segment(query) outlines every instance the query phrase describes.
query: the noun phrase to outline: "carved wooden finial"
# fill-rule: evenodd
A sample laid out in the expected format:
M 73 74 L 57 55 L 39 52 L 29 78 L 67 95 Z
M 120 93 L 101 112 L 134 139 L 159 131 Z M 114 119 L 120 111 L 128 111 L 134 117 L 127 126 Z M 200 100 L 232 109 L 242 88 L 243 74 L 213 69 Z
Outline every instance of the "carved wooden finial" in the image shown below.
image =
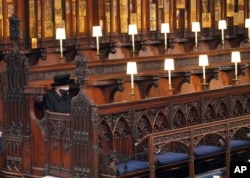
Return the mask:
M 16 14 L 13 14 L 9 19 L 10 36 L 11 40 L 15 42 L 18 42 L 20 38 L 20 20 L 17 16 Z
M 84 56 L 78 55 L 75 58 L 75 64 L 76 68 L 75 70 L 77 78 L 77 80 L 78 80 L 80 84 L 80 88 L 85 88 L 87 84 L 87 75 L 88 71 L 87 64 L 87 60 Z

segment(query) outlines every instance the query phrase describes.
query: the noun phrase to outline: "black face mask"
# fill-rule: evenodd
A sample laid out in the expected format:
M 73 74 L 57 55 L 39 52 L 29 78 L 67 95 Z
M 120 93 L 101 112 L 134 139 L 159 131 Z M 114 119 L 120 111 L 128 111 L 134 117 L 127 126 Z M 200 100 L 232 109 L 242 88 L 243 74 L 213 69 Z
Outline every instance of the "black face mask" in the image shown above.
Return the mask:
M 59 89 L 59 92 L 63 95 L 61 96 L 65 96 L 69 95 L 69 90 Z

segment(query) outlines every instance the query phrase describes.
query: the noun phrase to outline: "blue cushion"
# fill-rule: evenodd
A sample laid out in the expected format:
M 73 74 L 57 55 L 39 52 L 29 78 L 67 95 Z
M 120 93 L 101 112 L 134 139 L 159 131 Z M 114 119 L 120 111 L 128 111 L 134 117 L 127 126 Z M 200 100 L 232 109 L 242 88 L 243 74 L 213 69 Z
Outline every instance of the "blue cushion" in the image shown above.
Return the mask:
M 196 147 L 194 152 L 196 156 L 203 156 L 208 155 L 219 152 L 223 151 L 223 147 L 208 145 L 200 145 L 202 146 L 198 146 Z
M 169 152 L 165 152 L 165 153 L 155 155 L 160 165 L 164 165 L 180 161 L 187 160 L 189 157 L 189 155 L 184 153 Z
M 238 148 L 244 146 L 250 145 L 250 141 L 244 140 L 231 140 L 230 143 L 230 147 L 231 149 Z
M 119 175 L 123 175 L 131 172 L 145 169 L 149 168 L 149 163 L 144 161 L 133 160 L 129 160 L 131 161 L 128 161 L 124 163 L 118 163 L 116 166 L 118 170 L 119 174 Z

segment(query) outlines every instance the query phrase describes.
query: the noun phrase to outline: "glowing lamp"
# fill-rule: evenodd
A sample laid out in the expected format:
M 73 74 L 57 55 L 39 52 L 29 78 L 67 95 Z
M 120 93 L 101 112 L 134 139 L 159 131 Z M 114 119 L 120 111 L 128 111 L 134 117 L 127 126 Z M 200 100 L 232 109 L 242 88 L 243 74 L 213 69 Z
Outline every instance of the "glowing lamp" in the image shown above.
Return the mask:
M 228 28 L 227 27 L 226 20 L 219 20 L 218 25 L 218 29 L 222 30 L 221 31 L 221 35 L 222 43 L 224 46 L 224 30 Z
M 167 50 L 167 33 L 170 33 L 170 28 L 169 23 L 162 23 L 161 26 L 161 33 L 164 33 L 164 40 L 165 50 Z
M 56 31 L 56 39 L 59 40 L 60 40 L 60 57 L 63 58 L 63 49 L 62 40 L 65 39 L 66 39 L 66 35 L 65 28 L 57 28 Z
M 99 37 L 103 36 L 102 35 L 102 33 L 101 26 L 93 26 L 92 33 L 93 37 L 96 37 L 96 41 L 97 55 L 99 55 Z
M 137 29 L 137 28 L 136 24 L 130 24 L 129 27 L 128 31 L 129 29 L 128 34 L 132 36 L 132 47 L 134 53 L 135 51 L 135 46 L 134 35 L 138 34 Z
M 134 87 L 134 77 L 133 79 L 134 74 L 137 74 L 137 66 L 136 62 L 127 62 L 127 72 L 126 73 L 131 75 L 131 88 L 133 91 Z
M 200 32 L 200 23 L 198 22 L 192 22 L 192 32 L 196 33 L 195 34 L 195 47 L 199 46 L 198 45 L 198 38 L 197 33 Z
M 205 84 L 206 79 L 205 66 L 208 66 L 208 56 L 206 55 L 199 55 L 199 66 L 202 66 L 203 68 L 203 78 Z
M 234 63 L 235 63 L 235 79 L 237 80 L 238 71 L 237 70 L 237 63 L 241 62 L 240 52 L 238 51 L 233 51 L 231 55 L 231 62 Z

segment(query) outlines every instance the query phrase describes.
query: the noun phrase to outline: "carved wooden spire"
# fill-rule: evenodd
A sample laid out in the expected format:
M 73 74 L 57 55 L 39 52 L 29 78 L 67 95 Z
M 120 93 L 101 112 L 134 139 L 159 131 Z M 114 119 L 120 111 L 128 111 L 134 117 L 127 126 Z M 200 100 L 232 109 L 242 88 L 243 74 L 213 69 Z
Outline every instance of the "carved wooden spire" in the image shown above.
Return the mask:
M 73 153 L 72 158 L 74 173 L 73 177 L 92 178 L 98 177 L 98 171 L 94 169 L 98 166 L 98 154 L 93 152 L 93 147 L 98 144 L 98 134 L 97 132 L 98 120 L 96 108 L 93 105 L 91 98 L 89 98 L 85 92 L 85 88 L 87 84 L 87 75 L 88 71 L 87 66 L 87 61 L 84 56 L 81 56 L 80 54 L 75 57 L 75 61 L 76 67 L 75 72 L 78 80 L 80 84 L 80 90 L 77 96 L 73 97 L 71 104 L 72 133 L 72 137 Z
M 78 82 L 79 80 L 80 86 L 81 89 L 86 87 L 87 83 L 87 71 L 88 73 L 87 64 L 87 59 L 80 55 L 80 54 L 75 57 L 75 63 L 76 67 L 75 71 L 77 78 Z
M 6 107 L 4 107 L 5 112 L 4 125 L 4 131 L 5 139 L 4 137 L 5 158 L 5 162 L 4 169 L 6 170 L 6 174 L 13 174 L 14 171 L 17 177 L 19 177 L 18 174 L 22 175 L 23 169 L 23 165 L 25 162 L 22 157 L 24 147 L 26 146 L 26 152 L 29 152 L 27 145 L 29 144 L 24 145 L 24 137 L 29 134 L 29 123 L 26 110 L 28 104 L 25 99 L 23 91 L 25 85 L 26 87 L 28 80 L 28 61 L 25 55 L 20 52 L 18 48 L 18 42 L 20 38 L 20 20 L 15 14 L 9 18 L 10 30 L 10 37 L 13 42 L 14 46 L 14 50 L 4 56 L 4 60 L 6 63 L 6 71 L 7 85 L 3 86 L 5 87 L 4 91 L 6 91 Z
M 10 26 L 9 24 L 10 32 L 10 39 L 13 41 L 14 45 L 14 51 L 18 50 L 18 46 L 17 42 L 18 43 L 20 39 L 20 19 L 16 16 L 18 15 L 14 14 L 9 18 L 9 22 Z

